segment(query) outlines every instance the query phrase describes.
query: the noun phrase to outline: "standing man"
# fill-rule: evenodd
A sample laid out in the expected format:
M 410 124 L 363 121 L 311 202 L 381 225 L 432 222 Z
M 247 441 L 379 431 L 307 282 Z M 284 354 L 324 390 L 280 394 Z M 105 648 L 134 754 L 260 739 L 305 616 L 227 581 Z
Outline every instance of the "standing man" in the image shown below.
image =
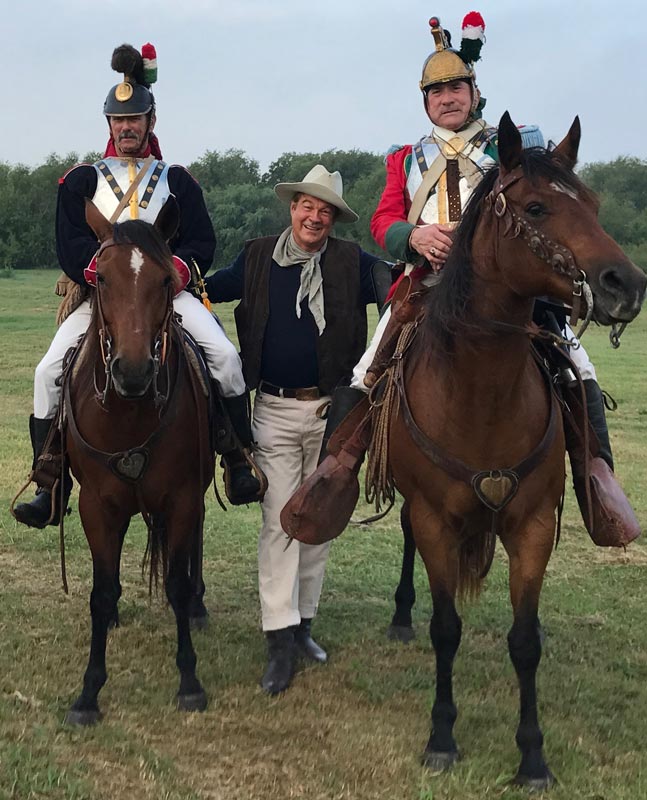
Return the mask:
M 321 413 L 336 386 L 348 386 L 354 365 L 364 349 L 367 331 L 366 304 L 376 301 L 371 269 L 378 259 L 362 251 L 357 244 L 331 237 L 333 224 L 355 222 L 358 218 L 342 198 L 342 177 L 317 164 L 299 183 L 280 183 L 274 188 L 278 198 L 290 206 L 291 225 L 278 236 L 250 240 L 232 265 L 205 279 L 211 301 L 219 302 L 241 299 L 235 313 L 245 377 L 250 389 L 257 389 L 252 422 L 257 462 L 270 483 L 262 504 L 263 522 L 259 538 L 259 588 L 263 627 L 268 643 L 268 664 L 260 684 L 267 693 L 276 694 L 288 688 L 294 672 L 297 648 L 314 661 L 325 662 L 328 655 L 311 637 L 311 622 L 317 611 L 329 545 L 305 545 L 293 540 L 289 547 L 278 516 L 284 504 L 306 477 L 316 469 L 325 426 Z
M 141 219 L 152 223 L 170 195 L 174 194 L 180 209 L 180 223 L 178 231 L 170 245 L 181 280 L 181 287 L 174 300 L 174 311 L 182 317 L 183 326 L 204 349 L 211 376 L 221 394 L 235 432 L 244 448 L 252 446 L 245 385 L 239 356 L 217 321 L 194 295 L 184 290 L 190 279 L 189 265 L 193 260 L 204 273 L 212 262 L 216 241 L 200 187 L 184 167 L 166 164 L 162 159 L 159 142 L 154 133 L 156 119 L 154 97 L 150 87 L 156 78 L 157 69 L 155 49 L 148 43 L 140 53 L 130 45 L 122 45 L 113 51 L 112 68 L 124 75 L 124 80 L 109 91 L 103 111 L 107 119 L 110 136 L 104 157 L 94 165 L 83 164 L 73 168 L 60 180 L 56 218 L 56 245 L 60 265 L 76 288 L 77 301 L 59 328 L 46 354 L 36 368 L 34 391 L 34 413 L 29 422 L 34 456 L 34 469 L 46 443 L 60 402 L 60 388 L 57 384 L 65 354 L 87 330 L 91 315 L 91 288 L 96 282 L 95 255 L 99 246 L 96 238 L 85 219 L 85 200 L 89 197 L 107 219 L 117 223 L 128 219 Z M 53 506 L 51 494 L 46 486 L 40 486 L 31 502 L 16 505 L 13 512 L 17 520 L 29 526 L 42 528 L 49 524 L 57 525 L 66 506 L 73 483 L 66 463 L 63 484 L 63 505 L 59 509 L 58 492 Z M 242 454 L 233 452 L 224 456 L 230 472 L 230 501 L 236 505 L 259 499 L 260 482 L 252 474 Z

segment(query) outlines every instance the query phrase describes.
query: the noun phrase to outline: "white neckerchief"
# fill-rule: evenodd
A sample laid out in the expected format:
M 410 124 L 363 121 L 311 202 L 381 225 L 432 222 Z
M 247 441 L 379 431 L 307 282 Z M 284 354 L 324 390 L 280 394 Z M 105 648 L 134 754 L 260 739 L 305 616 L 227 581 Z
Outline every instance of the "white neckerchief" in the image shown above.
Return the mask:
M 326 324 L 324 309 L 323 280 L 321 272 L 320 259 L 327 246 L 327 240 L 319 251 L 313 253 L 304 250 L 297 245 L 292 234 L 292 227 L 288 227 L 279 237 L 275 246 L 272 258 L 279 266 L 284 267 L 302 264 L 299 287 L 296 298 L 296 312 L 297 318 L 301 318 L 301 303 L 306 297 L 308 301 L 308 307 L 313 316 L 320 335 L 324 332 Z

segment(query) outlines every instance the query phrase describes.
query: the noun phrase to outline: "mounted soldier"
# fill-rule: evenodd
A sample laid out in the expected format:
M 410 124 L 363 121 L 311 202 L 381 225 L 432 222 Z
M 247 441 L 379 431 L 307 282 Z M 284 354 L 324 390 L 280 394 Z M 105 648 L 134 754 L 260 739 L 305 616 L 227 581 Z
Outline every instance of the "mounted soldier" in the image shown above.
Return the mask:
M 126 43 L 113 51 L 111 67 L 124 76 L 122 81 L 110 89 L 103 108 L 110 134 L 104 157 L 93 165 L 81 164 L 71 169 L 59 182 L 56 219 L 57 259 L 69 279 L 62 321 L 48 350 L 35 370 L 34 411 L 29 423 L 33 452 L 33 478 L 39 486 L 33 499 L 12 509 L 17 521 L 36 528 L 59 524 L 73 486 L 67 463 L 63 464 L 62 490 L 52 500 L 52 483 L 41 479 L 42 473 L 36 469 L 40 458 L 48 452 L 56 456 L 61 452 L 60 438 L 53 424 L 60 402 L 59 378 L 66 352 L 77 345 L 90 323 L 98 242 L 85 217 L 86 198 L 113 224 L 136 218 L 152 223 L 170 195 L 174 195 L 180 208 L 180 227 L 170 243 L 179 280 L 173 306 L 184 327 L 204 350 L 209 374 L 218 391 L 240 446 L 247 451 L 252 447 L 247 395 L 240 358 L 218 322 L 198 298 L 186 289 L 191 279 L 191 264 L 204 274 L 212 262 L 216 240 L 200 186 L 184 167 L 164 163 L 155 130 L 155 100 L 150 87 L 157 77 L 156 51 L 151 44 L 144 45 L 141 53 Z M 251 472 L 246 455 L 238 448 L 224 455 L 229 500 L 236 505 L 260 499 L 261 482 Z
M 393 148 L 386 157 L 386 185 L 370 224 L 375 241 L 405 268 L 400 280 L 394 285 L 388 299 L 392 301 L 380 319 L 368 350 L 356 365 L 351 385 L 336 392 L 329 414 L 324 443 L 328 441 L 341 421 L 353 408 L 357 417 L 363 400 L 390 363 L 403 325 L 414 320 L 421 310 L 421 298 L 439 280 L 452 244 L 452 234 L 472 193 L 489 169 L 498 163 L 497 130 L 481 118 L 485 102 L 477 86 L 474 64 L 479 59 L 486 26 L 479 12 L 470 12 L 463 20 L 460 50 L 451 48 L 451 37 L 435 16 L 429 21 L 435 49 L 424 62 L 420 84 L 425 111 L 433 126 L 430 134 L 415 144 Z M 595 460 L 604 462 L 604 502 L 598 495 L 599 484 L 588 483 L 590 460 L 584 446 L 586 422 L 578 419 L 574 429 L 567 420 L 567 440 L 575 490 L 588 531 L 597 544 L 626 544 L 622 518 L 633 517 L 629 504 L 613 476 L 613 463 L 602 395 L 592 362 L 566 321 L 564 310 L 537 302 L 536 321 L 561 327 L 557 334 L 570 343 L 570 356 L 582 379 L 587 414 L 580 410 L 592 427 L 597 444 Z M 305 487 L 289 506 L 293 510 L 299 509 L 300 521 L 288 522 L 290 511 L 286 506 L 283 522 L 289 532 L 306 531 L 310 517 L 310 507 L 300 508 L 309 488 Z M 347 480 L 362 460 L 368 440 L 354 437 L 352 459 L 343 458 Z M 537 126 L 520 126 L 523 148 L 544 147 L 544 138 Z M 313 513 L 311 535 L 316 538 L 316 520 L 325 518 L 320 507 Z M 340 466 L 330 461 L 324 474 Z M 338 474 L 339 486 L 346 490 L 347 482 Z M 592 519 L 588 507 L 592 500 Z

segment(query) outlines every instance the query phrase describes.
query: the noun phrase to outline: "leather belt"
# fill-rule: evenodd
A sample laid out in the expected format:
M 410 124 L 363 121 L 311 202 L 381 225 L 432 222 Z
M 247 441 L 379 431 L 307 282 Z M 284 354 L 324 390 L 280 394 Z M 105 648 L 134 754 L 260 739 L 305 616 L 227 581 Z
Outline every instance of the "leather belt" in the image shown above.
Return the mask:
M 284 388 L 276 386 L 266 381 L 262 380 L 259 384 L 258 388 L 261 392 L 278 397 L 291 399 L 295 399 L 303 401 L 307 401 L 320 399 L 322 395 L 318 387 L 294 388 Z

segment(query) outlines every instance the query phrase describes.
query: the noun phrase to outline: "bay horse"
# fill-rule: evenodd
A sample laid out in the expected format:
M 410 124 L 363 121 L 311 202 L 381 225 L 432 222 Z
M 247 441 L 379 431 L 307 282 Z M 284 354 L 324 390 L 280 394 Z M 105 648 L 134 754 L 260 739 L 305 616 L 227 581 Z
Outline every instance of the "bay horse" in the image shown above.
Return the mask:
M 545 761 L 537 708 L 536 673 L 542 649 L 538 605 L 545 569 L 555 541 L 557 512 L 565 484 L 565 447 L 562 419 L 557 400 L 534 357 L 528 332 L 535 297 L 547 295 L 570 305 L 585 281 L 592 291 L 594 320 L 602 324 L 631 321 L 639 311 L 644 298 L 647 279 L 598 224 L 596 199 L 574 174 L 581 129 L 577 117 L 563 141 L 552 150 L 523 150 L 519 133 L 506 112 L 500 122 L 498 141 L 500 165 L 488 172 L 475 191 L 456 232 L 442 281 L 426 298 L 426 313 L 404 359 L 399 386 L 399 403 L 390 423 L 389 460 L 394 482 L 407 504 L 415 545 L 424 560 L 433 601 L 430 636 L 436 657 L 436 689 L 432 712 L 432 728 L 422 761 L 437 772 L 449 768 L 459 756 L 453 730 L 457 714 L 453 693 L 452 670 L 463 627 L 455 605 L 456 598 L 477 594 L 491 565 L 497 535 L 509 558 L 509 588 L 514 620 L 507 641 L 520 688 L 520 715 L 515 738 L 522 757 L 514 782 L 541 791 L 555 781 Z
M 186 357 L 181 329 L 173 316 L 173 301 L 178 279 L 167 242 L 176 233 L 180 213 L 174 197 L 161 209 L 154 226 L 136 219 L 112 226 L 91 202 L 86 200 L 86 219 L 98 239 L 96 291 L 89 330 L 64 376 L 63 399 L 66 424 L 65 443 L 72 471 L 80 485 L 79 512 L 93 560 L 93 585 L 90 598 L 92 641 L 81 693 L 67 712 L 66 722 L 85 726 L 101 719 L 97 697 L 107 678 L 105 653 L 108 629 L 117 616 L 117 605 L 120 594 L 119 565 L 124 538 L 132 517 L 141 511 L 149 530 L 148 552 L 152 581 L 161 568 L 167 597 L 175 615 L 177 627 L 177 664 L 181 678 L 176 702 L 181 710 L 204 710 L 207 697 L 196 675 L 196 656 L 191 639 L 189 613 L 194 588 L 189 573 L 189 562 L 201 556 L 204 496 L 213 475 L 214 457 L 209 444 L 208 398 L 200 388 Z

